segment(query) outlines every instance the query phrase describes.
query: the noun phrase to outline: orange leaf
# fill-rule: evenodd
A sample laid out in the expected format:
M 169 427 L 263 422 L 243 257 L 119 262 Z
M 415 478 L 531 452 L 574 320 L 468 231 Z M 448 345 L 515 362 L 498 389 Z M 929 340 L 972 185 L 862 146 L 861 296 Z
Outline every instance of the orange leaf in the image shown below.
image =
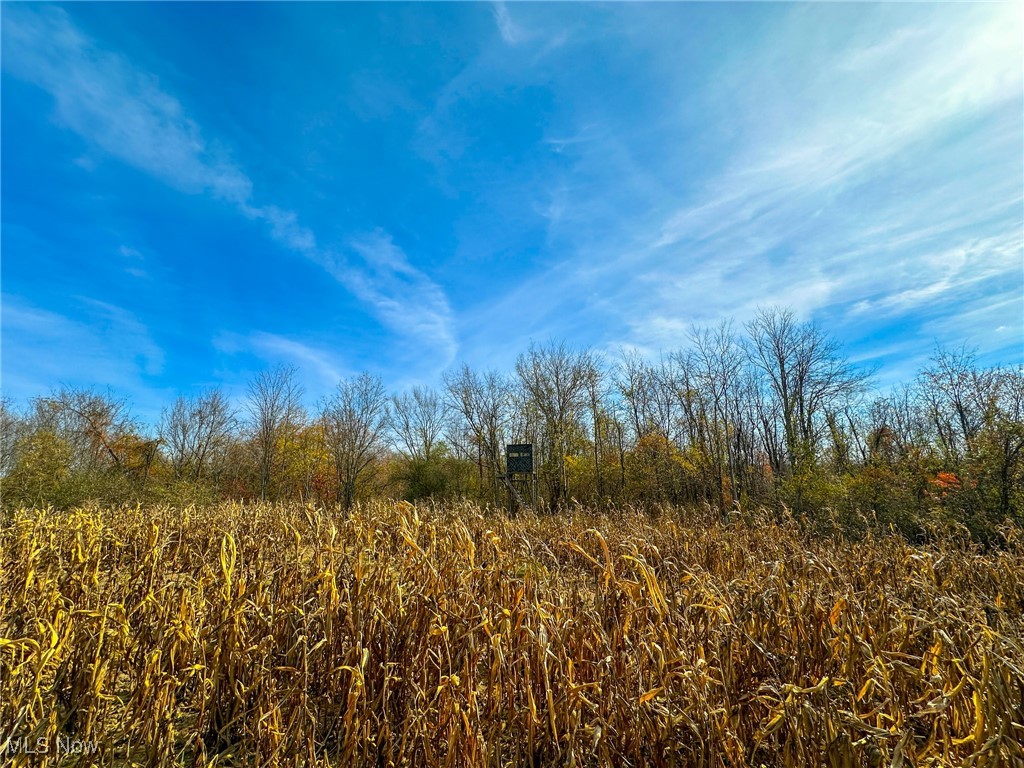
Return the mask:
M 648 702 L 655 698 L 658 694 L 665 690 L 663 685 L 658 687 L 650 690 L 642 695 L 639 700 L 639 704 L 643 704 Z
M 829 615 L 829 622 L 833 630 L 836 630 L 838 622 L 843 612 L 848 607 L 848 602 L 845 597 L 841 597 L 834 605 Z

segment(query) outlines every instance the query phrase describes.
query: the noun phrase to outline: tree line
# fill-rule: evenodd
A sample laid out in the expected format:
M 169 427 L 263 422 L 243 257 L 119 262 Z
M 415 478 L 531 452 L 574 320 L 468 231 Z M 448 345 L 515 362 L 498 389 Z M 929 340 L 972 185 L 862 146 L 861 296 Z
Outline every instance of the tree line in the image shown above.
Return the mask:
M 854 535 L 879 526 L 916 538 L 957 530 L 988 543 L 1009 535 L 1005 524 L 1024 525 L 1024 370 L 979 366 L 972 351 L 939 349 L 914 379 L 880 395 L 871 388 L 871 374 L 850 364 L 835 339 L 814 323 L 800 322 L 790 310 L 763 309 L 747 324 L 692 328 L 683 347 L 652 360 L 626 350 L 614 358 L 559 342 L 531 345 L 508 372 L 458 367 L 443 375 L 442 385 L 389 394 L 380 378 L 364 372 L 343 381 L 309 410 L 295 368 L 282 366 L 256 375 L 238 409 L 217 389 L 175 400 L 150 429 L 131 417 L 127 401 L 95 390 L 64 388 L 32 400 L 22 412 L 5 399 L 0 408 L 0 472 L 4 505 L 45 504 L 67 507 L 89 500 L 203 503 L 225 498 L 305 501 L 349 508 L 360 499 L 381 495 L 411 499 L 467 498 L 502 505 L 505 444 L 533 443 L 541 505 L 550 510 L 575 501 L 589 505 L 709 504 L 727 514 L 760 507 L 794 514 L 811 526 Z

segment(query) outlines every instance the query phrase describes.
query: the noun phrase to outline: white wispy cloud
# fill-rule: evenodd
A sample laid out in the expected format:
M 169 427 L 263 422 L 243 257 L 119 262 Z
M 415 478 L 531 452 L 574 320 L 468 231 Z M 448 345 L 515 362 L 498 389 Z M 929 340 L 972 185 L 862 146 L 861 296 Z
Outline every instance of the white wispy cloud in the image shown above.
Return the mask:
M 441 368 L 449 364 L 455 356 L 456 346 L 451 330 L 453 322 L 452 312 L 445 294 L 442 289 L 419 270 L 412 266 L 403 250 L 395 245 L 389 234 L 380 230 L 351 242 L 351 247 L 361 260 L 360 268 L 346 270 L 339 276 L 354 293 L 371 306 L 384 323 L 398 333 L 411 333 L 416 337 L 434 339 L 441 356 L 436 362 Z
M 581 297 L 601 296 L 600 310 L 580 307 L 596 327 L 618 326 L 612 341 L 662 349 L 682 343 L 679 328 L 691 321 L 713 322 L 726 315 L 742 320 L 764 304 L 787 304 L 806 317 L 845 306 L 873 310 L 860 317 L 848 316 L 851 335 L 866 317 L 893 322 L 929 306 L 954 315 L 936 330 L 954 333 L 957 295 L 992 280 L 1018 286 L 1021 269 L 1022 8 L 1011 5 L 934 7 L 920 14 L 873 6 L 856 29 L 839 36 L 824 7 L 789 6 L 785 21 L 731 53 L 706 86 L 719 106 L 717 136 L 731 145 L 724 159 L 701 169 L 703 179 L 688 174 L 690 145 L 673 141 L 689 114 L 673 117 L 675 82 L 651 84 L 665 89 L 664 113 L 643 129 L 591 132 L 588 142 L 551 142 L 569 168 L 549 177 L 547 202 L 537 207 L 548 220 L 549 238 L 566 255 L 535 279 L 513 290 L 499 306 L 518 307 L 523 315 L 548 319 L 547 333 L 559 333 Z M 636 162 L 632 149 L 657 136 L 663 167 L 683 169 L 676 184 L 659 168 Z M 578 115 L 579 126 L 598 124 L 607 116 L 593 110 Z
M 78 385 L 93 385 L 99 371 L 104 383 L 120 389 L 146 393 L 145 378 L 160 375 L 164 367 L 164 351 L 153 339 L 148 327 L 126 309 L 112 304 L 81 298 L 75 300 L 77 319 L 42 308 L 6 293 L 0 302 L 3 334 L 2 388 L 5 394 L 20 399 L 38 395 L 56 382 Z
M 491 7 L 494 20 L 501 38 L 508 47 L 521 48 L 527 43 L 532 44 L 532 51 L 529 60 L 533 64 L 565 45 L 571 37 L 573 31 L 568 28 L 545 29 L 541 27 L 528 26 L 513 18 L 507 4 L 501 0 L 497 0 Z M 520 10 L 525 9 L 525 4 L 520 4 Z
M 144 256 L 141 252 L 134 248 L 123 244 L 118 250 L 119 254 L 126 259 L 143 260 Z
M 300 228 L 293 232 L 287 219 L 282 225 L 287 237 L 296 241 L 296 247 L 335 278 L 368 307 L 374 316 L 386 327 L 401 337 L 415 339 L 429 346 L 430 356 L 429 367 L 440 371 L 453 360 L 458 346 L 455 338 L 453 313 L 446 294 L 441 287 L 411 263 L 405 252 L 394 243 L 392 237 L 382 230 L 376 230 L 350 241 L 345 251 L 320 249 L 310 243 L 307 248 L 305 231 Z
M 292 211 L 284 210 L 274 205 L 256 207 L 243 203 L 240 207 L 240 211 L 247 217 L 267 222 L 270 226 L 270 231 L 273 238 L 286 247 L 316 260 L 318 251 L 316 239 L 313 231 L 299 223 L 297 214 Z
M 214 347 L 221 352 L 230 355 L 241 353 L 251 354 L 267 363 L 274 364 L 282 363 L 295 365 L 301 369 L 305 375 L 312 374 L 321 389 L 329 389 L 347 375 L 348 371 L 337 359 L 336 355 L 326 350 L 282 335 L 259 331 L 242 334 L 226 331 L 217 335 L 213 340 Z
M 514 46 L 526 39 L 526 34 L 524 30 L 512 20 L 511 16 L 504 2 L 495 2 L 492 6 L 492 12 L 501 37 L 508 44 Z
M 852 67 L 859 75 L 849 80 L 835 77 L 838 94 L 828 92 L 830 82 L 805 82 L 806 94 L 782 105 L 772 101 L 779 94 L 769 93 L 764 101 L 752 94 L 744 99 L 749 111 L 739 119 L 752 140 L 736 157 L 725 172 L 710 184 L 706 196 L 696 205 L 687 205 L 668 219 L 654 244 L 665 245 L 695 237 L 706 238 L 737 225 L 755 224 L 763 216 L 827 190 L 834 191 L 896 155 L 907 146 L 941 130 L 948 122 L 1021 98 L 1020 8 L 1008 5 L 990 7 L 953 25 L 944 17 L 919 28 L 898 28 L 881 41 L 840 51 L 826 71 Z M 777 137 L 762 128 L 759 121 L 781 107 L 791 114 L 781 120 Z M 742 60 L 743 71 L 767 69 L 779 41 L 772 39 L 771 49 L 762 52 L 765 62 Z M 796 40 L 804 22 L 799 13 L 790 30 Z
M 184 192 L 207 195 L 231 203 L 244 217 L 265 222 L 273 240 L 319 264 L 363 301 L 373 315 L 394 331 L 445 356 L 452 354 L 455 347 L 447 301 L 441 288 L 403 256 L 401 264 L 394 261 L 398 249 L 385 238 L 388 248 L 368 249 L 355 242 L 353 258 L 338 257 L 320 246 L 313 231 L 300 223 L 297 213 L 271 204 L 256 204 L 251 179 L 227 153 L 205 141 L 199 126 L 187 116 L 181 103 L 162 88 L 157 78 L 134 67 L 124 56 L 105 50 L 79 30 L 65 11 L 54 6 L 22 6 L 4 7 L 3 42 L 3 66 L 13 75 L 43 88 L 53 96 L 56 106 L 55 119 L 102 151 Z M 366 242 L 384 242 L 379 234 L 371 234 Z
M 923 255 L 919 262 L 922 267 L 920 279 L 914 286 L 885 294 L 875 299 L 867 299 L 857 302 L 851 309 L 852 314 L 875 314 L 896 315 L 908 313 L 950 294 L 963 295 L 971 286 L 1021 270 L 1024 259 L 1024 245 L 1021 241 L 1020 232 L 1010 232 L 998 237 L 978 238 L 953 248 Z
M 134 68 L 124 57 L 103 50 L 76 28 L 64 10 L 50 6 L 11 6 L 4 9 L 3 38 L 3 67 L 15 76 L 45 89 L 55 98 L 55 120 L 84 137 L 106 153 L 144 171 L 178 189 L 193 193 L 207 192 L 238 204 L 251 196 L 251 182 L 237 167 L 203 140 L 198 126 L 185 115 L 181 103 L 161 89 L 157 78 Z
M 109 303 L 83 297 L 79 300 L 92 309 L 92 328 L 111 345 L 115 345 L 129 351 L 138 362 L 143 372 L 154 377 L 162 372 L 164 364 L 164 351 L 153 340 L 147 327 L 132 313 L 125 309 Z

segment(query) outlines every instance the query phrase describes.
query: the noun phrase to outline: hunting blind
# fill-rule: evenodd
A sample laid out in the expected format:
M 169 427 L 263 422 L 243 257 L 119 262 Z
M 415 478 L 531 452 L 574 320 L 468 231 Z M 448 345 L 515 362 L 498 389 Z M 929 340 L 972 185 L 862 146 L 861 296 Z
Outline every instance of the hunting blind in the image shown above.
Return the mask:
M 535 508 L 537 501 L 536 474 L 534 469 L 533 444 L 507 444 L 506 449 L 506 473 L 502 478 L 508 492 L 509 510 L 513 514 L 517 508 L 527 506 L 522 496 L 527 495 Z
M 513 444 L 506 447 L 506 456 L 507 470 L 509 474 L 532 474 L 534 471 L 533 460 L 533 444 Z

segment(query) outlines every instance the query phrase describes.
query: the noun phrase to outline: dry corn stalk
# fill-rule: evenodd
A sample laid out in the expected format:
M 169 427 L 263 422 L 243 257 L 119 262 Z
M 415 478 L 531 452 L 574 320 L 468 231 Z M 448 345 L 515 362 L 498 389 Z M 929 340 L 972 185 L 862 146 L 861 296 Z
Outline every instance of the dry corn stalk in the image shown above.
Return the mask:
M 208 508 L 20 510 L 0 528 L 0 763 L 16 765 L 356 765 L 491 766 L 515 765 L 1020 766 L 1024 757 L 1024 555 L 912 547 L 896 538 L 846 542 L 807 539 L 790 525 L 722 523 L 693 512 L 667 510 L 654 517 L 634 512 L 508 518 L 466 505 L 430 506 L 378 503 L 344 517 L 304 506 L 226 505 Z M 72 755 L 57 748 L 77 743 L 95 750 Z

